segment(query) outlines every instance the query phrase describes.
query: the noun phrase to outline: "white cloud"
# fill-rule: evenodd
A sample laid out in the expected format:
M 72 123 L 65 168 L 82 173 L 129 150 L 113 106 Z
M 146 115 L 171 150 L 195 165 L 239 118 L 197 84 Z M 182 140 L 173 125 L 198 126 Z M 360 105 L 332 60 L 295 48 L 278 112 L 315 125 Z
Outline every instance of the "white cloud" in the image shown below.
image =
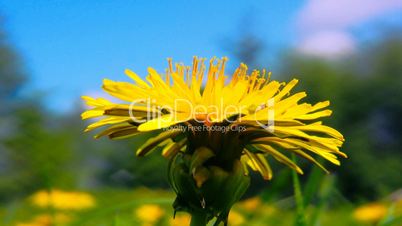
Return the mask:
M 348 29 L 368 21 L 374 20 L 391 12 L 402 10 L 402 0 L 308 0 L 305 6 L 301 9 L 296 18 L 296 29 L 298 30 L 300 39 L 297 45 L 299 50 L 304 53 L 325 57 L 342 55 L 353 52 L 356 48 L 357 41 L 348 31 Z
M 355 48 L 355 40 L 351 35 L 346 32 L 336 31 L 323 31 L 314 34 L 305 39 L 299 43 L 298 50 L 303 53 L 308 55 L 317 56 L 333 57 L 348 54 L 354 52 Z
M 299 29 L 302 29 L 308 32 L 312 32 L 324 29 L 344 29 L 386 14 L 389 12 L 402 9 L 402 0 L 309 0 L 306 5 L 302 8 L 297 17 L 298 25 Z

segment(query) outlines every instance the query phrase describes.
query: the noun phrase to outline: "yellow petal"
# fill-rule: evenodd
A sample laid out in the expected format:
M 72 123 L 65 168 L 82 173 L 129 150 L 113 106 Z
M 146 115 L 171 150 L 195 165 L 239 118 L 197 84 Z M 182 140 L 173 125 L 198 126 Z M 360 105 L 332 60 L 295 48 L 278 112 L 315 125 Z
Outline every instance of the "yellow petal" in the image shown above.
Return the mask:
M 330 116 L 332 113 L 332 111 L 330 110 L 322 110 L 324 111 L 320 111 L 315 113 L 310 114 L 302 115 L 295 117 L 297 119 L 306 120 L 310 120 L 317 119 L 317 118 Z
M 190 119 L 190 115 L 185 113 L 176 113 L 174 114 L 170 114 L 164 115 L 155 119 L 153 119 L 142 124 L 138 126 L 139 131 L 148 131 L 155 130 L 163 128 L 166 128 L 173 125 L 186 121 Z
M 181 148 L 185 146 L 187 141 L 187 138 L 185 138 L 177 142 L 171 142 L 163 148 L 162 153 L 163 156 L 167 158 L 168 158 L 175 155 L 175 154 L 179 152 Z
M 95 139 L 97 139 L 104 136 L 107 136 L 117 131 L 123 130 L 131 128 L 134 128 L 134 126 L 128 123 L 120 123 L 122 124 L 113 125 L 94 136 Z
M 272 171 L 268 163 L 263 155 L 259 154 L 255 154 L 250 151 L 246 149 L 243 150 L 250 161 L 250 163 L 249 164 L 253 166 L 251 168 L 255 171 L 259 171 L 265 180 L 270 180 L 272 177 Z
M 288 94 L 293 87 L 298 83 L 298 80 L 296 79 L 291 80 L 286 86 L 285 84 L 285 87 L 273 98 L 275 98 L 275 102 L 279 101 L 283 97 Z
M 82 120 L 88 119 L 91 118 L 103 116 L 104 112 L 104 110 L 94 109 L 90 110 L 88 110 L 82 113 L 81 116 Z
M 173 130 L 168 130 L 170 131 L 165 131 L 161 133 L 155 137 L 148 140 L 139 148 L 138 147 L 137 153 L 136 151 L 137 156 L 143 156 L 145 155 L 154 149 L 159 144 L 167 139 L 169 139 L 173 138 L 179 134 L 181 133 L 181 131 Z
M 91 124 L 85 129 L 85 132 L 87 132 L 95 129 L 105 125 L 116 124 L 118 123 L 131 121 L 131 118 L 129 117 L 108 117 Z
M 145 88 L 150 88 L 150 86 L 144 81 L 134 72 L 128 69 L 126 69 L 125 72 L 125 74 L 135 81 L 140 87 Z
M 258 150 L 262 150 L 270 154 L 278 161 L 284 164 L 297 171 L 297 173 L 302 174 L 303 174 L 303 172 L 300 167 L 297 166 L 294 162 L 284 155 L 272 147 L 268 145 L 252 145 L 255 146 Z

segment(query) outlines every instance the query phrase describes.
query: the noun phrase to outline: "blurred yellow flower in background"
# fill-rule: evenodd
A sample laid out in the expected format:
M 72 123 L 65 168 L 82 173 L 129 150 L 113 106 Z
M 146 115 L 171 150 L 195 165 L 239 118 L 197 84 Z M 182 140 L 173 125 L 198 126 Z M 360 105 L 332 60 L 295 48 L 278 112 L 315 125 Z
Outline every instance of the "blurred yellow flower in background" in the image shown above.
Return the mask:
M 65 210 L 78 210 L 90 208 L 95 206 L 95 199 L 91 194 L 83 192 L 70 192 L 58 190 L 53 190 L 49 191 L 39 191 L 32 196 L 31 200 L 34 205 L 44 208 L 47 207 L 51 207 L 56 209 Z
M 244 216 L 238 212 L 234 211 L 233 209 L 232 211 L 230 211 L 228 219 L 229 225 L 234 226 L 239 226 L 244 224 L 245 220 Z
M 138 219 L 144 224 L 142 225 L 152 225 L 159 221 L 163 216 L 165 212 L 160 206 L 151 204 L 141 205 L 138 209 L 135 210 L 135 214 Z
M 54 215 L 45 214 L 39 215 L 33 218 L 31 222 L 17 223 L 16 226 L 47 226 L 60 225 L 64 225 L 70 222 L 71 221 L 71 217 L 65 214 L 58 213 Z
M 399 216 L 400 215 L 402 215 L 402 199 L 398 199 L 400 200 L 396 200 L 395 203 L 396 214 Z
M 241 202 L 240 205 L 243 208 L 248 211 L 253 211 L 257 209 L 262 203 L 261 199 L 257 196 L 255 197 L 249 198 Z
M 190 215 L 186 214 L 179 214 L 181 215 L 176 215 L 174 219 L 170 219 L 170 226 L 177 226 L 190 225 L 190 219 L 191 221 Z
M 384 204 L 378 203 L 370 203 L 372 204 L 367 204 L 359 207 L 354 211 L 353 216 L 356 220 L 363 222 L 369 222 L 373 223 L 378 222 L 386 216 L 388 209 Z
M 265 216 L 270 215 L 272 216 L 273 215 L 277 213 L 278 211 L 279 210 L 275 207 L 271 205 L 262 205 L 261 207 L 261 211 Z

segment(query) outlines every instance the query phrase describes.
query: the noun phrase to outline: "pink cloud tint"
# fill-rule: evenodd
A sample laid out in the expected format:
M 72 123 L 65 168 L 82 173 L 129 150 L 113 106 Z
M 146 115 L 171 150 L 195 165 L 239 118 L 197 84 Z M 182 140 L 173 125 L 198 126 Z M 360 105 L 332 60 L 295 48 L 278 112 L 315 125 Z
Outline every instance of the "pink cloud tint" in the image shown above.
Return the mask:
M 390 12 L 398 10 L 402 10 L 402 0 L 309 0 L 299 13 L 297 18 L 297 22 L 299 29 L 306 30 L 309 32 L 313 32 L 317 30 L 340 29 L 344 29 L 369 20 L 379 16 L 382 16 Z
M 350 53 L 354 52 L 355 48 L 355 40 L 351 35 L 346 32 L 338 31 L 322 31 L 309 36 L 305 39 L 300 42 L 298 46 L 297 50 L 305 54 L 315 56 L 325 56 L 329 57 L 334 56 L 339 56 Z
M 361 24 L 365 22 L 374 20 L 389 13 L 397 11 L 402 11 L 402 0 L 308 0 L 306 4 L 300 11 L 296 17 L 296 28 L 300 35 L 300 39 L 297 44 L 297 49 L 301 52 L 306 54 L 327 57 L 335 57 L 353 52 L 356 48 L 357 41 L 348 31 L 348 29 Z

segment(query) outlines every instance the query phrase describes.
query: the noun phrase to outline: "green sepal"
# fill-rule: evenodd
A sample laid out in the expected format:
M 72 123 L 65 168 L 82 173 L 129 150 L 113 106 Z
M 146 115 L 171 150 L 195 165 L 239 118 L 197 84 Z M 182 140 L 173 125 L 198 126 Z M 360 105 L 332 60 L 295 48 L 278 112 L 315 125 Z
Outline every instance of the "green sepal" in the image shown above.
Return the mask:
M 190 172 L 188 173 L 193 173 L 196 168 L 203 165 L 207 160 L 215 156 L 215 154 L 212 150 L 208 148 L 203 146 L 196 149 L 192 155 L 192 156 L 189 168 Z

